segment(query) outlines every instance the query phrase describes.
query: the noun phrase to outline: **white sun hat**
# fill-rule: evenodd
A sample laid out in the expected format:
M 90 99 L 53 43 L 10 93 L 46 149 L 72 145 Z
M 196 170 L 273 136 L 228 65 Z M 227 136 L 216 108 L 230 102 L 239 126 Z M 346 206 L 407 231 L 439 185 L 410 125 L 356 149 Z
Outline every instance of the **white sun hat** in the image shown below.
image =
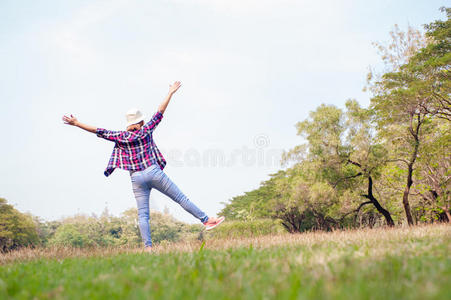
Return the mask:
M 135 108 L 131 108 L 126 114 L 127 126 L 128 126 L 139 123 L 145 119 L 145 117 L 140 110 L 139 110 Z

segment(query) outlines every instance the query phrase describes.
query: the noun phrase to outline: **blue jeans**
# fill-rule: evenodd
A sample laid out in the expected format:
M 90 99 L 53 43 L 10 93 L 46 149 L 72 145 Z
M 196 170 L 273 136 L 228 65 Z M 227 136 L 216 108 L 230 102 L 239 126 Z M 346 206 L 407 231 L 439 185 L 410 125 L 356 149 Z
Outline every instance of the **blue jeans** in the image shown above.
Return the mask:
M 189 200 L 169 178 L 157 165 L 153 165 L 144 170 L 131 173 L 131 180 L 134 194 L 137 202 L 138 214 L 138 222 L 142 238 L 145 246 L 152 246 L 151 234 L 149 222 L 149 198 L 152 188 L 154 188 L 172 199 L 183 207 L 187 211 L 202 222 L 206 222 L 208 220 L 208 216 Z

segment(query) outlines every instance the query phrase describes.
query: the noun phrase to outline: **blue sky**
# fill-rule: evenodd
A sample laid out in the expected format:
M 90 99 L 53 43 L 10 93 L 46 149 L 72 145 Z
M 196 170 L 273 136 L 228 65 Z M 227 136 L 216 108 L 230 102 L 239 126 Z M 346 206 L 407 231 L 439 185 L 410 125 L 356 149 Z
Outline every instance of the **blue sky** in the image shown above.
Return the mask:
M 255 188 L 280 168 L 279 159 L 281 152 L 303 142 L 296 134 L 294 124 L 304 119 L 321 103 L 342 106 L 347 99 L 354 98 L 364 105 L 369 104 L 369 95 L 362 91 L 369 65 L 379 65 L 379 58 L 371 43 L 375 41 L 388 41 L 390 31 L 396 23 L 404 30 L 408 24 L 416 28 L 444 16 L 439 10 L 447 1 L 384 1 L 206 0 L 126 1 L 2 1 L 0 5 L 0 124 L 3 128 L 0 152 L 3 162 L 0 171 L 0 195 L 21 210 L 50 220 L 81 213 L 101 213 L 106 206 L 115 215 L 135 205 L 128 173 L 117 169 L 108 179 L 102 174 L 114 144 L 62 123 L 62 114 L 73 113 L 81 121 L 95 126 L 116 130 L 125 129 L 125 112 L 132 107 L 137 107 L 150 116 L 166 94 L 169 83 L 179 79 L 183 85 L 175 96 L 155 134 L 156 142 L 168 161 L 165 171 L 190 198 L 210 215 L 216 214 L 228 199 Z M 183 221 L 195 222 L 194 218 L 157 191 L 152 191 L 151 207 L 161 210 L 166 206 L 174 216 Z

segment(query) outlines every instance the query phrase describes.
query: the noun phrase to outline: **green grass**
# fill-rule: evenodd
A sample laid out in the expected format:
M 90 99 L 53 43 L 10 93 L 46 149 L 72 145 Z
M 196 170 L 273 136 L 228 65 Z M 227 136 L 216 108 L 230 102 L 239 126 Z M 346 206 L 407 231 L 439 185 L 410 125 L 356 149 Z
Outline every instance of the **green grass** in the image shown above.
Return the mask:
M 382 299 L 451 299 L 451 226 L 440 225 L 408 229 L 372 230 L 273 236 L 245 240 L 209 241 L 203 249 L 194 251 L 177 250 L 178 244 L 157 250 L 156 254 L 124 253 L 102 256 L 47 258 L 25 260 L 18 258 L 0 266 L 0 299 L 16 298 L 21 299 L 39 298 L 74 299 L 141 299 L 150 298 L 173 299 Z

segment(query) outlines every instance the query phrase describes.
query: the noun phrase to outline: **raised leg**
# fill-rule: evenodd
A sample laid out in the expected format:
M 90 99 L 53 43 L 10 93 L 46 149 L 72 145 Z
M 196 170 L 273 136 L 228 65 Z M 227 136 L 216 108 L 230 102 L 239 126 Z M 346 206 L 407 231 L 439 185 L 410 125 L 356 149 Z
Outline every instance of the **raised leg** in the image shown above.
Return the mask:
M 180 190 L 170 179 L 163 171 L 158 168 L 154 168 L 150 174 L 149 172 L 149 181 L 152 187 L 156 189 L 169 197 L 174 201 L 184 208 L 187 212 L 191 213 L 194 217 L 198 219 L 203 223 L 208 220 L 208 216 L 202 211 L 193 203 L 189 200 L 187 196 L 183 194 Z

